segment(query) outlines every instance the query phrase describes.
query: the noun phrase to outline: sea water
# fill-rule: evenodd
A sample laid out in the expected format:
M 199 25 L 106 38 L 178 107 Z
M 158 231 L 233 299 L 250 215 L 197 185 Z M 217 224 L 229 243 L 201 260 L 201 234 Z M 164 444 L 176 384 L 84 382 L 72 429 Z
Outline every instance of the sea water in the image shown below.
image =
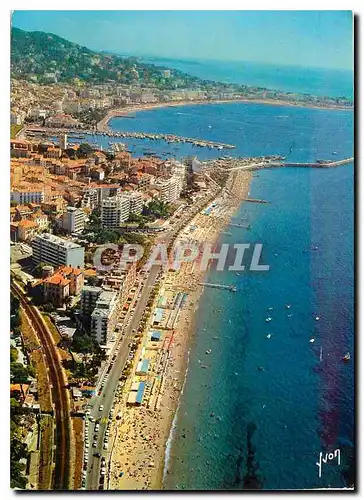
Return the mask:
M 332 169 L 286 168 L 258 171 L 252 181 L 250 197 L 267 199 L 268 204 L 242 203 L 234 222 L 246 217 L 253 229 L 229 228 L 232 236 L 222 235 L 219 243 L 263 243 L 262 263 L 270 265 L 268 272 L 219 272 L 212 269 L 207 279 L 216 282 L 237 285 L 237 293 L 211 289 L 205 289 L 199 306 L 196 332 L 191 343 L 189 370 L 176 421 L 164 482 L 165 489 L 236 489 L 251 488 L 274 489 L 341 487 L 349 483 L 353 465 L 354 415 L 353 209 L 353 164 Z M 114 130 L 157 131 L 230 143 L 238 147 L 226 154 L 240 156 L 281 154 L 293 161 L 309 161 L 353 157 L 353 114 L 349 111 L 322 110 L 244 103 L 229 103 L 161 109 L 137 113 L 135 119 L 115 118 L 110 122 Z M 201 158 L 212 158 L 225 153 L 190 146 L 149 142 L 148 147 L 159 153 L 170 152 L 177 158 L 195 153 Z M 341 450 L 341 462 L 324 463 L 320 479 L 317 464 L 320 452 L 329 452 Z M 140 153 L 146 142 L 124 141 Z M 349 350 L 352 362 L 345 364 L 341 359 Z M 269 314 L 273 321 L 265 322 Z

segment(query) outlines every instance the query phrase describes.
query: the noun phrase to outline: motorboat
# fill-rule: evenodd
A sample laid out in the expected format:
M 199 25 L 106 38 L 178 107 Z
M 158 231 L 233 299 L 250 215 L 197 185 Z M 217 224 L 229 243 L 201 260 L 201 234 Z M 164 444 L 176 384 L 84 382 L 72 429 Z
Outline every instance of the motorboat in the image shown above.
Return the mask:
M 342 360 L 345 362 L 349 362 L 351 358 L 350 353 L 351 352 L 347 352 L 345 355 L 345 356 L 342 357 Z

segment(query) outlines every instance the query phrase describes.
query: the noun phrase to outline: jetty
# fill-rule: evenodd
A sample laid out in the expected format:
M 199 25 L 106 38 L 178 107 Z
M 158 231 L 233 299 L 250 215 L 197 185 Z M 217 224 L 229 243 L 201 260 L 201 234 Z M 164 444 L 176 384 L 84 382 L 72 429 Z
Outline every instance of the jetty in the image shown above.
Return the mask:
M 251 227 L 252 226 L 238 223 L 229 223 L 228 225 L 232 227 L 236 227 L 240 228 L 251 229 Z
M 261 199 L 248 198 L 244 198 L 243 201 L 255 203 L 265 204 L 270 203 L 267 200 Z
M 207 140 L 192 138 L 179 136 L 172 134 L 137 132 L 124 132 L 102 131 L 96 131 L 88 129 L 81 129 L 84 136 L 103 136 L 111 138 L 128 138 L 155 141 L 165 141 L 168 143 L 188 143 L 194 146 L 220 150 L 227 149 L 234 149 L 237 147 L 234 145 Z M 70 139 L 79 135 L 81 130 L 66 128 L 54 128 L 28 127 L 26 132 L 32 134 L 38 134 L 42 136 L 58 135 L 67 133 Z
M 227 290 L 232 292 L 236 292 L 237 291 L 236 286 L 232 285 L 226 285 L 213 283 L 208 282 L 204 282 L 200 283 L 201 286 L 225 290 Z

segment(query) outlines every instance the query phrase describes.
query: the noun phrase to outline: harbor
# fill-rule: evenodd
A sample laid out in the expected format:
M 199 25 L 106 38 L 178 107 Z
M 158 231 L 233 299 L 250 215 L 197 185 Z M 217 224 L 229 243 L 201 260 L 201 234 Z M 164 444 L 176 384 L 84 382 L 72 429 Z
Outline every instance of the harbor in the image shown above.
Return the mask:
M 112 138 L 126 138 L 156 141 L 164 141 L 168 143 L 188 143 L 198 147 L 221 150 L 226 149 L 234 149 L 237 147 L 234 145 L 207 140 L 178 136 L 174 134 L 155 133 L 137 132 L 125 132 L 101 131 L 97 132 L 93 130 L 86 130 L 82 129 L 82 134 L 85 136 L 104 136 Z M 45 137 L 52 135 L 58 135 L 67 133 L 71 140 L 74 136 L 79 137 L 80 135 L 80 130 L 63 128 L 27 128 L 26 133 L 29 134 L 36 134 Z

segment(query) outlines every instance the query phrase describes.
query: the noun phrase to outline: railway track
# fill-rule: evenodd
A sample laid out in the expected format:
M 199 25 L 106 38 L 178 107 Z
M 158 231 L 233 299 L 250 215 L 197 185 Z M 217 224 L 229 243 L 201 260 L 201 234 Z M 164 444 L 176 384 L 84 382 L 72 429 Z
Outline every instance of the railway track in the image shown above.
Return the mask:
M 56 450 L 55 454 L 56 460 L 54 473 L 53 490 L 69 490 L 70 468 L 70 410 L 68 396 L 63 373 L 57 351 L 48 331 L 35 308 L 28 303 L 21 290 L 13 281 L 11 284 L 11 290 L 18 298 L 27 315 L 31 320 L 44 350 L 46 362 L 49 370 L 49 375 L 52 386 L 52 396 L 56 425 Z

